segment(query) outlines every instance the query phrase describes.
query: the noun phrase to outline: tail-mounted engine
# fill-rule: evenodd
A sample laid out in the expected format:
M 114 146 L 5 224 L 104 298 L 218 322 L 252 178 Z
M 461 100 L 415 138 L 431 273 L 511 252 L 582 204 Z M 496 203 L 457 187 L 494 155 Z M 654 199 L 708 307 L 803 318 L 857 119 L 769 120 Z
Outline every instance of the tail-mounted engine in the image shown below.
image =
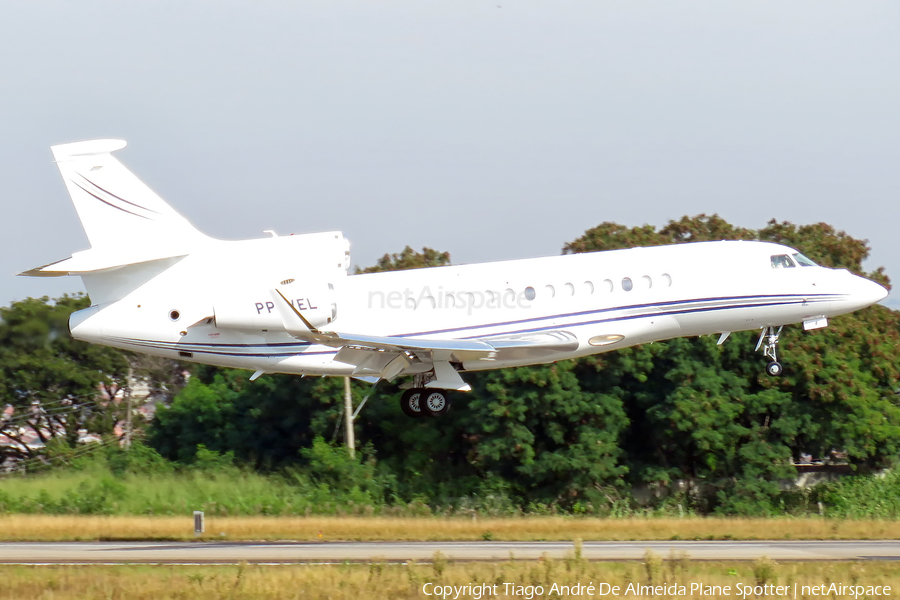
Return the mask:
M 252 294 L 216 303 L 214 310 L 216 326 L 222 328 L 262 331 L 279 331 L 285 328 L 271 290 L 260 289 Z M 295 281 L 276 288 L 306 320 L 315 328 L 325 328 L 337 318 L 337 300 L 333 284 L 321 281 Z

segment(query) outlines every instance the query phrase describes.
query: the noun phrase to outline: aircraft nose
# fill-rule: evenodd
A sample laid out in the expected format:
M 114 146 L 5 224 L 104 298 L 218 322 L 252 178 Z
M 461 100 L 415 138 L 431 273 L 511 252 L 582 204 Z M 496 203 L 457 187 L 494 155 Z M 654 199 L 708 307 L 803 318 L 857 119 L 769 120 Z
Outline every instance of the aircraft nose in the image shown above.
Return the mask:
M 854 293 L 855 300 L 857 300 L 861 307 L 874 304 L 884 299 L 889 293 L 885 287 L 871 280 L 859 277 L 857 283 L 857 288 Z

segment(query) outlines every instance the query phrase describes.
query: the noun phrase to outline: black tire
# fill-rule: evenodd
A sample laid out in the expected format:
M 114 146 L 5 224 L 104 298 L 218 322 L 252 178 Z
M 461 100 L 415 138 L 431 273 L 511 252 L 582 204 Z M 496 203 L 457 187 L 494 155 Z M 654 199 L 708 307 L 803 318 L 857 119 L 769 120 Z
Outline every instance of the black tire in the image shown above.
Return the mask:
M 431 417 L 439 417 L 445 415 L 449 410 L 451 406 L 451 402 L 445 390 L 435 389 L 425 389 L 421 395 L 419 404 L 423 413 Z
M 402 412 L 409 417 L 416 418 L 422 417 L 424 413 L 421 409 L 420 399 L 424 390 L 420 388 L 407 389 L 401 396 L 400 401 Z
M 780 376 L 783 372 L 783 368 L 781 364 L 775 361 L 771 361 L 766 367 L 766 371 L 769 376 L 775 377 Z

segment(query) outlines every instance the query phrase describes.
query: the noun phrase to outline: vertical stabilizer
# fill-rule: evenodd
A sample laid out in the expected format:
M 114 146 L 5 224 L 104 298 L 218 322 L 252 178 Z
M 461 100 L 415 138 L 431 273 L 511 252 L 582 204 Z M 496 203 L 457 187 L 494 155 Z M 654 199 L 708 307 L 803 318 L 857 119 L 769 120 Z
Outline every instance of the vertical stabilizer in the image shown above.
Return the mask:
M 124 147 L 127 142 L 119 140 L 94 140 L 53 146 L 51 149 L 93 251 L 160 250 L 174 246 L 189 248 L 206 237 L 195 228 L 110 154 Z

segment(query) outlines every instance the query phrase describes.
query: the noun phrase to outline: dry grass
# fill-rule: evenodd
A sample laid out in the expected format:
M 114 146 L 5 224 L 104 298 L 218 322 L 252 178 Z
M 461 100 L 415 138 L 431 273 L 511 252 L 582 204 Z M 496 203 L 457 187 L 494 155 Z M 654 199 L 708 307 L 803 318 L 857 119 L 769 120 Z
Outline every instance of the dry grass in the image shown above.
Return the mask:
M 563 517 L 536 517 L 477 519 L 423 517 L 417 518 L 350 517 L 208 517 L 204 539 L 255 540 L 354 540 L 365 541 L 388 540 L 411 541 L 479 540 L 488 539 L 509 541 L 570 540 L 577 538 L 588 540 L 761 539 L 900 539 L 900 521 L 878 520 L 829 520 L 817 518 L 746 519 L 726 518 L 634 518 L 612 519 Z M 0 517 L 0 540 L 194 540 L 192 517 L 7 515 Z
M 290 598 L 348 600 L 433 598 L 424 591 L 433 592 L 435 586 L 496 585 L 497 595 L 489 598 L 569 598 L 587 596 L 564 593 L 554 595 L 552 585 L 565 586 L 607 583 L 621 587 L 619 595 L 624 597 L 627 584 L 648 585 L 651 572 L 642 563 L 590 563 L 573 559 L 559 561 L 546 561 L 447 564 L 443 563 L 399 565 L 375 562 L 363 565 L 223 566 L 78 566 L 42 567 L 0 566 L 0 599 L 65 600 L 79 598 L 146 600 L 184 599 L 199 600 L 228 598 L 249 600 Z M 846 585 L 891 586 L 890 596 L 900 591 L 900 569 L 891 562 L 841 563 L 792 563 L 779 565 L 768 561 L 753 563 L 694 563 L 685 557 L 664 562 L 653 575 L 655 584 L 722 586 L 722 592 L 703 596 L 707 598 L 741 597 L 736 585 L 755 586 L 764 578 L 766 583 L 798 587 L 798 598 L 833 597 L 829 594 L 803 593 L 803 587 L 835 583 Z M 461 593 L 458 598 L 479 598 L 479 594 Z M 651 597 L 637 593 L 628 597 Z M 519 591 L 503 584 L 522 587 Z M 724 594 L 724 586 L 730 586 L 729 592 Z

